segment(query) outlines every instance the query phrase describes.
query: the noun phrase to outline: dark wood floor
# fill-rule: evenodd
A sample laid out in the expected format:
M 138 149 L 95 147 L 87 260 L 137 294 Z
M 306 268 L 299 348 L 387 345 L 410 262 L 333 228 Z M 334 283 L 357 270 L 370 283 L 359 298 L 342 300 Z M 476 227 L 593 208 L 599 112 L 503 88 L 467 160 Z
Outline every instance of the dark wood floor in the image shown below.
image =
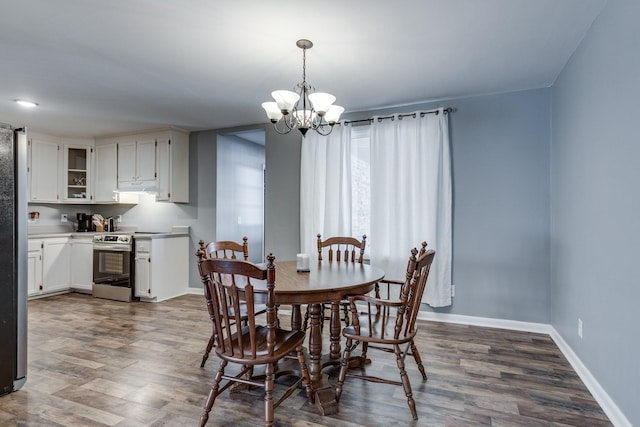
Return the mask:
M 29 301 L 29 364 L 28 381 L 22 390 L 0 398 L 0 426 L 195 426 L 218 364 L 214 355 L 203 369 L 199 367 L 202 351 L 211 333 L 203 297 L 190 295 L 159 303 L 123 303 L 97 299 L 79 293 Z M 296 393 L 275 410 L 276 426 L 387 426 L 391 425 L 438 426 L 611 426 L 610 422 L 551 339 L 546 335 L 423 321 L 418 343 L 430 379 L 424 384 L 412 360 L 406 360 L 420 419 L 412 421 L 401 387 L 371 383 L 348 378 L 338 414 L 323 417 L 305 400 L 304 392 Z M 263 412 L 262 390 L 224 392 L 215 404 L 209 426 L 252 426 L 261 424 Z M 397 370 L 392 354 L 371 351 L 375 361 L 367 370 L 378 375 L 395 377 Z

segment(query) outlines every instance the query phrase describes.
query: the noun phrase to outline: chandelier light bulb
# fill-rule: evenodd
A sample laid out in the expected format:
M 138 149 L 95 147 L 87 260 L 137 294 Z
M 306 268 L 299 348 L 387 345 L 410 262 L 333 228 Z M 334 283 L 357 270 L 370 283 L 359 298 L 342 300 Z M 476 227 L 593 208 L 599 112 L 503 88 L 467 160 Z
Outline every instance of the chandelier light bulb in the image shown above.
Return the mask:
M 325 114 L 336 99 L 336 97 L 328 93 L 317 92 L 309 94 L 309 99 L 311 102 L 315 111 L 321 116 Z
M 331 125 L 336 123 L 339 119 L 341 115 L 344 111 L 344 107 L 336 105 L 331 105 L 327 112 L 324 116 L 324 119 Z
M 263 102 L 262 105 L 268 117 L 272 123 L 275 123 L 281 119 L 283 115 L 280 108 L 278 106 L 276 102 Z
M 294 92 L 286 90 L 278 90 L 272 92 L 272 96 L 276 102 L 279 109 L 285 114 L 291 111 L 296 104 L 299 99 L 300 99 L 300 95 Z

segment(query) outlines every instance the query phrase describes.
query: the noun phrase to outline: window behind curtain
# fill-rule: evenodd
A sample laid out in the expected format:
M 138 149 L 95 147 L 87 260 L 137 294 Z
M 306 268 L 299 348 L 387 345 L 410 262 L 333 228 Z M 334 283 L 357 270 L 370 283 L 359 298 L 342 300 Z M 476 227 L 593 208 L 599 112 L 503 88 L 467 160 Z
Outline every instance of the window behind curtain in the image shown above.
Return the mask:
M 364 235 L 370 236 L 370 211 L 371 207 L 370 200 L 371 189 L 370 182 L 370 125 L 353 127 L 351 131 L 351 141 L 352 145 L 351 150 L 352 196 L 352 227 L 353 237 L 360 239 Z M 375 241 L 367 241 L 366 252 L 368 255 L 370 244 L 375 244 Z

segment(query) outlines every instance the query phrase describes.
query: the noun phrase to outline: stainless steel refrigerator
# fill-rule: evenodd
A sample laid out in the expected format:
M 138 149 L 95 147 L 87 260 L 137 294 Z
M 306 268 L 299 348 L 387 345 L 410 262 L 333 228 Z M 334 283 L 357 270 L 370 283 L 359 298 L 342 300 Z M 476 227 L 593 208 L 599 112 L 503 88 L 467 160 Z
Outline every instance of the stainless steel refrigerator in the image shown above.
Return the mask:
M 20 389 L 26 381 L 27 361 L 27 172 L 27 145 L 26 132 L 0 123 L 0 396 Z

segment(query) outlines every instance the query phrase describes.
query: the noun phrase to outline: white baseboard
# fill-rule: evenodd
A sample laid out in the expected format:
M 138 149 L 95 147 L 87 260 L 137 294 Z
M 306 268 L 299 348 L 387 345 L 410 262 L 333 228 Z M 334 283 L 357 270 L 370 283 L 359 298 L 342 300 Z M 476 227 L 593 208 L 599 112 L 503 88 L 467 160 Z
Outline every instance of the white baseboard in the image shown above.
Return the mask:
M 417 318 L 422 320 L 461 324 L 505 329 L 547 334 L 551 337 L 605 413 L 615 427 L 633 427 L 629 421 L 612 399 L 571 348 L 552 325 L 546 324 L 479 317 L 429 312 L 420 311 Z
M 619 427 L 633 427 L 630 422 L 596 379 L 590 372 L 571 348 L 560 335 L 555 328 L 552 327 L 551 337 L 577 373 L 586 386 L 597 401 L 614 426 Z
M 186 294 L 200 295 L 204 295 L 204 289 L 202 288 L 195 288 L 189 287 L 188 286 Z

